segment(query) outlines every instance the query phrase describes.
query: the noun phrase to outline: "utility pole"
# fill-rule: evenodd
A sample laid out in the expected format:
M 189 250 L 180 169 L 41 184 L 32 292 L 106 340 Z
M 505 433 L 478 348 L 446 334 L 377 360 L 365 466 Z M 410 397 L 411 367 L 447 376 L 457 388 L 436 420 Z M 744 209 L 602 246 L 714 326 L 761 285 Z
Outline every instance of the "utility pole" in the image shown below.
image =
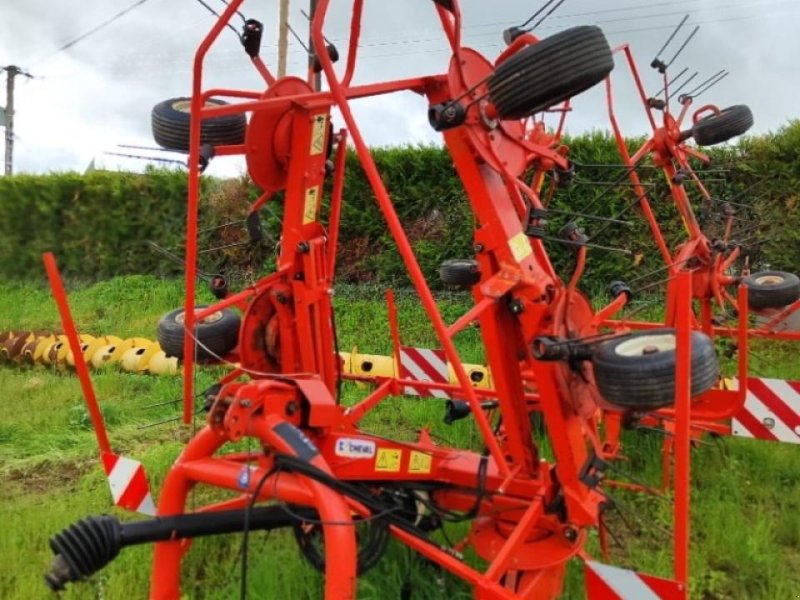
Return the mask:
M 0 69 L 6 71 L 6 96 L 5 119 L 5 175 L 9 176 L 13 174 L 13 157 L 14 135 L 14 101 L 15 79 L 19 74 L 31 78 L 32 76 L 15 65 L 9 65 Z
M 280 0 L 279 11 L 279 26 L 278 49 L 278 78 L 286 76 L 287 64 L 288 42 L 288 24 L 289 0 Z
M 315 48 L 311 33 L 311 24 L 314 18 L 318 2 L 318 0 L 310 0 L 309 15 L 309 41 L 308 46 L 311 51 L 309 54 L 309 70 L 313 69 L 314 59 L 315 55 L 319 52 Z M 313 86 L 315 91 L 319 91 L 321 88 L 321 72 L 313 73 Z

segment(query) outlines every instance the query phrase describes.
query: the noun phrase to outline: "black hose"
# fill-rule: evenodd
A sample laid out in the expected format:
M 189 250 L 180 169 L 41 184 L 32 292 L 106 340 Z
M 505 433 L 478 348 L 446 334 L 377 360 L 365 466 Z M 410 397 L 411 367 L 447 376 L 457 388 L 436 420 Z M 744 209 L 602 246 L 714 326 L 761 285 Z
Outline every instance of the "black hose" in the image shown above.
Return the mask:
M 56 591 L 63 590 L 66 583 L 84 580 L 101 569 L 114 559 L 123 547 L 166 540 L 190 538 L 227 533 L 240 532 L 244 529 L 246 510 L 232 510 L 203 513 L 185 514 L 142 521 L 122 523 L 115 517 L 106 515 L 89 517 L 78 522 L 50 538 L 50 547 L 55 556 L 49 571 L 44 575 L 46 585 Z M 286 513 L 278 506 L 268 506 L 254 509 L 248 516 L 248 527 L 252 530 L 269 530 L 293 525 L 295 517 Z M 315 513 L 302 510 L 301 515 L 311 517 Z

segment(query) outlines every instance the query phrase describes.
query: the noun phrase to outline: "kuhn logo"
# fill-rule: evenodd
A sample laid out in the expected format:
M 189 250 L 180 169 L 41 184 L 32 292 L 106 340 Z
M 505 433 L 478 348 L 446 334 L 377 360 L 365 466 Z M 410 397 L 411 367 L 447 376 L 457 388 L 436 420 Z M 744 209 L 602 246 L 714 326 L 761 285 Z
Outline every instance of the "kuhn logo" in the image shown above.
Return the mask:
M 335 452 L 336 456 L 352 458 L 370 458 L 374 457 L 376 450 L 375 442 L 367 440 L 348 438 L 339 438 L 336 443 Z

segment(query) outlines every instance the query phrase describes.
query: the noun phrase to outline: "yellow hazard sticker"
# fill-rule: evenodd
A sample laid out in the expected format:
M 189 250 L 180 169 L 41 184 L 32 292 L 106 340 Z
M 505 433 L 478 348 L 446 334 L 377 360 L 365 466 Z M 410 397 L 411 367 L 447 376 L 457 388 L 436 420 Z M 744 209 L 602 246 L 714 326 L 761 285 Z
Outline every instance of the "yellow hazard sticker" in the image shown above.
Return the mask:
M 415 451 L 411 451 L 410 455 L 408 471 L 409 473 L 420 474 L 428 474 L 431 472 L 432 460 L 432 456 L 426 453 Z
M 523 260 L 532 254 L 532 250 L 528 239 L 524 232 L 520 232 L 508 241 L 509 247 L 515 260 L 519 262 Z
M 325 142 L 328 116 L 325 114 L 318 114 L 313 119 L 313 123 L 310 150 L 310 155 L 315 156 L 323 152 L 325 146 Z
M 375 466 L 375 470 L 379 472 L 399 472 L 402 458 L 402 450 L 398 449 L 392 449 L 382 448 L 377 451 Z
M 307 224 L 316 221 L 317 217 L 317 212 L 319 200 L 319 195 L 320 187 L 317 186 L 306 189 L 303 219 L 303 224 Z

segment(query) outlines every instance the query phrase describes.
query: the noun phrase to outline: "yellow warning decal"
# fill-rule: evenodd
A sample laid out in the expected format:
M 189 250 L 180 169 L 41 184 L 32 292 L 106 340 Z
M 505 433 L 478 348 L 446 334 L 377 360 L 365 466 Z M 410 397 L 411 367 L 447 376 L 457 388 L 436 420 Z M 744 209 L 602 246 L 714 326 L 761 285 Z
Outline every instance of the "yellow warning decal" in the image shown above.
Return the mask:
M 319 186 L 317 186 L 306 189 L 303 219 L 303 224 L 307 224 L 317 220 L 317 212 L 319 200 Z
M 420 474 L 428 474 L 431 472 L 432 460 L 432 456 L 426 453 L 415 451 L 411 451 L 410 455 L 408 471 L 409 473 Z
M 533 253 L 528 239 L 524 232 L 519 232 L 518 234 L 511 238 L 508 242 L 509 247 L 516 261 L 522 261 Z
M 323 152 L 325 146 L 325 142 L 328 114 L 319 114 L 314 117 L 311 139 L 310 152 L 310 156 L 315 156 Z
M 375 470 L 379 472 L 399 472 L 402 458 L 402 450 L 398 449 L 392 449 L 382 448 L 377 451 L 375 466 Z

